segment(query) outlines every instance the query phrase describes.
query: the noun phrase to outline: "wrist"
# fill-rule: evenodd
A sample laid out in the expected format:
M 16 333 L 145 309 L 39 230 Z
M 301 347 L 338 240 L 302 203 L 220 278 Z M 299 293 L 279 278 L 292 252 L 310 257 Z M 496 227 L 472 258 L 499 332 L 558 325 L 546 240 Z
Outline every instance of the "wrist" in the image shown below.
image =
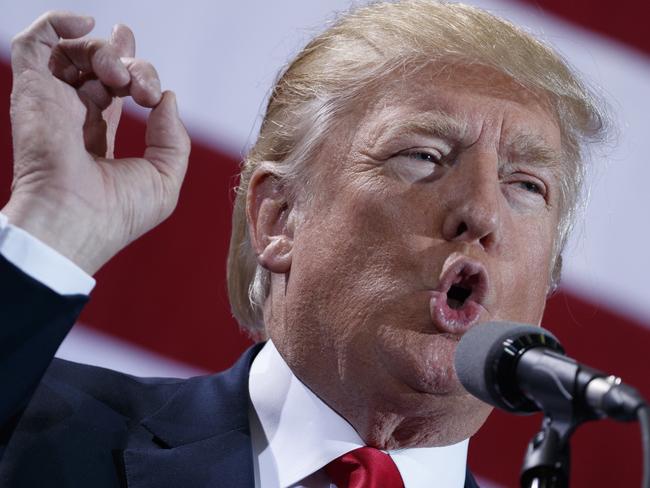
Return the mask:
M 39 195 L 32 195 L 26 196 L 14 194 L 1 212 L 7 217 L 10 224 L 20 228 L 70 260 L 91 276 L 111 257 L 103 258 L 102 254 L 106 254 L 102 248 L 107 242 L 96 242 L 98 233 L 96 227 L 97 219 L 80 205 L 65 205 Z

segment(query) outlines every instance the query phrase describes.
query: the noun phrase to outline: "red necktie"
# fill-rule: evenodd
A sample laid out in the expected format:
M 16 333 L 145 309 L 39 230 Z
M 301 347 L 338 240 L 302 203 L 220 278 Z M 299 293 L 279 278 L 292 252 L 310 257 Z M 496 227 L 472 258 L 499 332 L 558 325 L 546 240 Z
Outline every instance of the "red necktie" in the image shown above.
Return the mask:
M 326 472 L 338 488 L 404 488 L 403 481 L 397 467 L 389 455 L 379 450 L 368 447 L 361 447 L 347 453 L 334 460 L 324 467 Z

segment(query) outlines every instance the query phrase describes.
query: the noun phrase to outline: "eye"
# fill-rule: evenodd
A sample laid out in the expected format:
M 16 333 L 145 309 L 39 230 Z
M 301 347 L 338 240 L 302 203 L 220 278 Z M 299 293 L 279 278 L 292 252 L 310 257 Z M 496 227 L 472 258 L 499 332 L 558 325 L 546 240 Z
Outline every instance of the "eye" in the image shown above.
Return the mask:
M 424 183 L 436 180 L 444 173 L 444 165 L 441 163 L 445 156 L 443 152 L 432 147 L 412 147 L 396 153 L 385 161 L 385 169 L 391 174 L 408 183 Z
M 420 161 L 428 162 L 436 164 L 441 160 L 442 156 L 438 151 L 431 150 L 415 149 L 409 149 L 409 150 L 399 153 L 399 156 L 404 156 L 409 158 L 413 160 Z
M 539 184 L 532 181 L 520 181 L 516 183 L 523 189 L 529 192 L 534 193 L 541 195 L 545 194 L 543 187 Z
M 548 187 L 546 181 L 529 172 L 516 172 L 505 178 L 504 182 L 510 190 L 510 194 L 523 202 L 542 202 L 546 203 L 548 199 Z

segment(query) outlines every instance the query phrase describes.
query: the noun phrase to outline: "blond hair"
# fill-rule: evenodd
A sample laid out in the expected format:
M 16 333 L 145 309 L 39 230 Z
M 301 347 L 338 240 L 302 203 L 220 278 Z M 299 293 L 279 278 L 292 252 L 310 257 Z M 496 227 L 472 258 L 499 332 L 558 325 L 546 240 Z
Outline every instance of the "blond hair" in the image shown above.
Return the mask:
M 605 116 L 595 98 L 563 59 L 549 47 L 518 27 L 485 11 L 467 5 L 442 3 L 434 0 L 406 0 L 393 3 L 376 3 L 348 12 L 324 32 L 313 39 L 282 72 L 271 94 L 258 139 L 243 162 L 234 207 L 232 233 L 228 261 L 228 291 L 232 310 L 239 323 L 255 335 L 264 332 L 262 309 L 269 291 L 270 272 L 259 266 L 250 243 L 246 218 L 246 196 L 251 176 L 260 163 L 270 164 L 275 174 L 286 183 L 287 188 L 309 187 L 307 169 L 325 138 L 332 130 L 334 122 L 352 108 L 362 95 L 373 92 L 379 82 L 398 72 L 402 74 L 430 65 L 476 65 L 490 68 L 507 76 L 523 87 L 548 98 L 561 130 L 566 173 L 561 190 L 562 218 L 555 246 L 556 260 L 554 281 L 559 279 L 560 254 L 567 239 L 582 184 L 584 170 L 582 147 L 604 133 Z

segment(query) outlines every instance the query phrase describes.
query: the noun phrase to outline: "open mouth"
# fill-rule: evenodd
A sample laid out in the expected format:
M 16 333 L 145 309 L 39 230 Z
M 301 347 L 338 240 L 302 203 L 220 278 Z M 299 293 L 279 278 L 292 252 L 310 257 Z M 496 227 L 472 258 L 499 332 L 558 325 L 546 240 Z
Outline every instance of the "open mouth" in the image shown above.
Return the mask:
M 447 305 L 452 309 L 456 310 L 462 308 L 468 299 L 473 295 L 475 300 L 477 295 L 474 291 L 480 289 L 482 280 L 480 273 L 472 274 L 461 273 L 455 278 L 455 282 L 450 286 L 446 294 L 447 296 Z
M 454 256 L 454 261 L 449 265 L 444 267 L 437 289 L 431 292 L 432 297 L 430 302 L 431 316 L 435 327 L 443 332 L 458 333 L 463 333 L 477 321 L 481 313 L 485 310 L 483 305 L 489 288 L 487 272 L 482 264 L 465 257 Z

